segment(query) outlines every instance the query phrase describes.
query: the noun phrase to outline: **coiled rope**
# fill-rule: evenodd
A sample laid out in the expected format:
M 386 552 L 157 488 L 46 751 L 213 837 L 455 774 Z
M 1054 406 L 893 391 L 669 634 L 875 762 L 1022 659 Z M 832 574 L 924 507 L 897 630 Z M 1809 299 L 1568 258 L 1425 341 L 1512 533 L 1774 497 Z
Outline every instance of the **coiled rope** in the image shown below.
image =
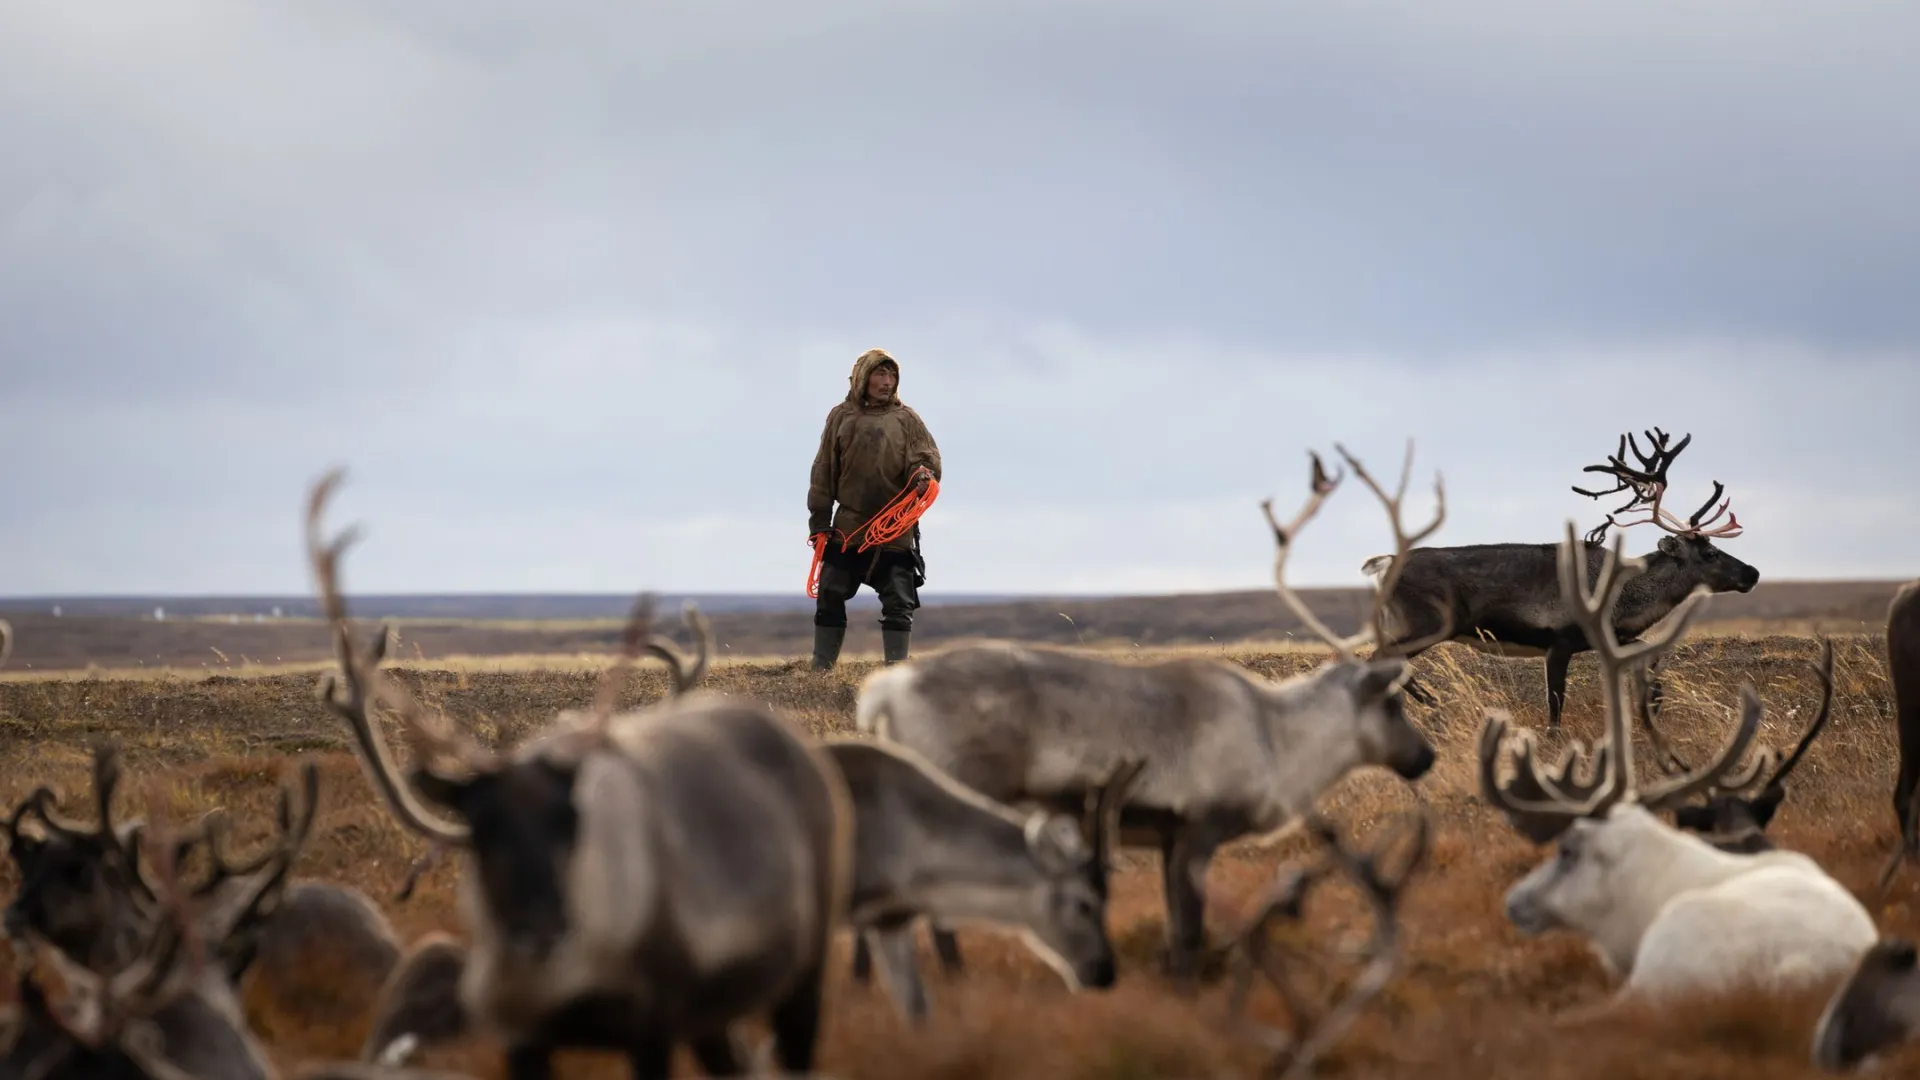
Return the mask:
M 806 583 L 806 596 L 817 599 L 819 579 L 827 549 L 834 536 L 839 536 L 840 551 L 845 552 L 858 541 L 855 553 L 863 553 L 898 538 L 910 530 L 933 504 L 939 492 L 939 483 L 924 466 L 915 469 L 904 489 L 879 511 L 846 536 L 835 530 L 823 530 L 810 536 L 808 542 L 814 551 Z M 915 481 L 924 476 L 925 486 L 916 491 Z

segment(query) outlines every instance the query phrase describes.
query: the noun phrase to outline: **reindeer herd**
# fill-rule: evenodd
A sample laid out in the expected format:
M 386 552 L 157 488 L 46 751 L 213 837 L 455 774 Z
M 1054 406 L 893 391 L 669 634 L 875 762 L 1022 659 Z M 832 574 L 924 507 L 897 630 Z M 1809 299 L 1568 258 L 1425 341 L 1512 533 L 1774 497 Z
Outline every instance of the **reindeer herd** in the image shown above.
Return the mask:
M 1162 857 L 1167 977 L 1190 989 L 1206 954 L 1204 878 L 1221 846 L 1305 827 L 1327 854 L 1318 869 L 1283 871 L 1235 943 L 1239 1000 L 1256 969 L 1296 1001 L 1260 934 L 1272 920 L 1297 917 L 1306 889 L 1337 872 L 1359 885 L 1376 918 L 1369 971 L 1318 1024 L 1271 1037 L 1296 1076 L 1305 1073 L 1395 968 L 1398 895 L 1424 859 L 1431 820 L 1414 814 L 1412 853 L 1398 874 L 1381 871 L 1388 845 L 1357 854 L 1314 807 L 1358 769 L 1385 768 L 1416 789 L 1437 758 L 1405 704 L 1436 702 L 1413 678 L 1412 658 L 1442 641 L 1545 657 L 1549 729 L 1559 728 L 1570 657 L 1591 650 L 1598 660 L 1605 732 L 1545 762 L 1540 735 L 1490 711 L 1478 738 L 1478 793 L 1520 836 L 1554 851 L 1506 892 L 1505 915 L 1520 932 L 1580 935 L 1618 980 L 1614 1003 L 1837 985 L 1810 1038 L 1809 1060 L 1825 1070 L 1850 1070 L 1920 1034 L 1920 971 L 1913 942 L 1881 936 L 1865 906 L 1807 855 L 1780 848 L 1765 834 L 1793 770 L 1832 714 L 1833 647 L 1814 666 L 1823 701 L 1789 756 L 1757 742 L 1764 706 L 1751 684 L 1738 687 L 1739 719 L 1717 754 L 1691 766 L 1660 735 L 1658 668 L 1715 592 L 1751 590 L 1759 574 L 1712 543 L 1740 533 L 1720 488 L 1686 520 L 1664 509 L 1668 467 L 1686 446 L 1655 430 L 1648 454 L 1628 437 L 1598 470 L 1633 496 L 1583 541 L 1570 523 L 1560 543 L 1421 547 L 1446 519 L 1445 490 L 1436 476 L 1434 518 L 1410 531 L 1400 516 L 1413 450 L 1392 495 L 1344 447 L 1334 475 L 1315 453 L 1306 505 L 1284 525 L 1268 507 L 1277 595 L 1333 655 L 1309 673 L 1272 681 L 1228 660 L 1188 656 L 1147 663 L 1003 641 L 959 645 L 876 671 L 859 688 L 853 736 L 812 738 L 765 703 L 703 690 L 712 635 L 690 606 L 691 657 L 655 631 L 643 596 L 588 707 L 564 711 L 511 751 L 488 749 L 383 671 L 389 629 L 359 641 L 339 581 L 351 532 L 326 540 L 320 524 L 339 472 L 314 485 L 306 515 L 309 560 L 338 663 L 318 687 L 384 805 L 400 825 L 459 860 L 460 937 L 434 933 L 404 950 L 374 903 L 348 887 L 292 878 L 320 798 L 317 769 L 305 763 L 281 794 L 275 839 L 250 860 L 231 859 L 223 811 L 176 827 L 159 813 L 116 823 L 117 751 L 96 751 L 90 824 L 69 816 L 50 787 L 33 790 L 4 820 L 19 887 L 3 919 L 17 961 L 18 1003 L 0 1017 L 0 1077 L 268 1080 L 278 1074 L 238 1002 L 240 981 L 284 978 L 302 940 L 366 961 L 374 1018 L 358 1060 L 306 1066 L 308 1080 L 446 1080 L 453 1075 L 407 1065 L 418 1048 L 481 1030 L 501 1044 L 513 1080 L 551 1076 L 556 1051 L 591 1048 L 624 1055 L 634 1077 L 665 1077 L 680 1046 L 710 1075 L 814 1070 L 832 942 L 849 932 L 857 980 L 878 971 L 897 1013 L 917 1029 L 935 1011 L 915 962 L 915 926 L 927 923 L 943 968 L 960 975 L 959 926 L 1014 933 L 1074 991 L 1103 991 L 1121 977 L 1106 913 L 1116 849 L 1154 847 Z M 1337 636 L 1286 583 L 1288 553 L 1350 469 L 1386 509 L 1395 549 L 1362 565 L 1375 582 L 1373 610 L 1354 636 Z M 1920 581 L 1890 606 L 1887 643 L 1899 715 L 1901 766 L 1892 801 L 1902 833 L 1881 888 L 1920 845 Z M 616 708 L 628 671 L 644 655 L 668 665 L 669 694 L 640 708 Z M 1629 558 L 1605 530 L 1647 522 L 1669 533 L 1648 556 Z M 1633 713 L 1655 756 L 1636 760 Z M 388 745 L 384 719 L 405 744 L 405 765 Z M 12 639 L 0 622 L 0 663 Z

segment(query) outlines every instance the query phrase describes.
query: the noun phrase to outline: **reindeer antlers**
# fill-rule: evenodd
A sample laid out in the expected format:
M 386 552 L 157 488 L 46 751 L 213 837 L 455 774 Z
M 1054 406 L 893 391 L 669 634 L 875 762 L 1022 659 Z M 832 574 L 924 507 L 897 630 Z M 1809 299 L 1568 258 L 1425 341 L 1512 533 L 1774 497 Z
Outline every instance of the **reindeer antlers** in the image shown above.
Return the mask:
M 1479 746 L 1482 797 L 1502 810 L 1515 828 L 1536 842 L 1551 840 L 1580 817 L 1599 815 L 1618 802 L 1634 802 L 1653 810 L 1662 809 L 1711 788 L 1730 791 L 1746 788 L 1771 768 L 1778 755 L 1764 745 L 1752 763 L 1741 768 L 1739 760 L 1753 742 L 1763 710 L 1753 686 L 1742 684 L 1742 718 L 1727 745 L 1703 768 L 1641 788 L 1636 779 L 1624 680 L 1672 647 L 1689 628 L 1708 592 L 1699 586 L 1675 609 L 1665 633 L 1627 645 L 1613 629 L 1612 611 L 1626 583 L 1645 571 L 1645 560 L 1623 556 L 1620 534 L 1603 557 L 1592 592 L 1583 579 L 1596 575 L 1586 547 L 1578 542 L 1571 520 L 1558 553 L 1562 591 L 1571 614 L 1599 661 L 1606 712 L 1606 732 L 1590 752 L 1571 745 L 1557 764 L 1543 773 L 1534 755 L 1535 737 L 1530 731 L 1509 733 L 1509 717 L 1491 710 L 1484 719 Z M 1503 785 L 1498 778 L 1499 759 L 1506 750 L 1518 750 L 1515 778 Z M 1575 765 L 1582 767 L 1583 777 L 1573 779 Z
M 1285 1067 L 1287 1078 L 1305 1076 L 1391 979 L 1400 961 L 1398 910 L 1403 891 L 1430 855 L 1432 819 L 1423 805 L 1365 854 L 1354 854 L 1332 822 L 1313 812 L 1304 823 L 1324 848 L 1323 858 L 1314 865 L 1284 867 L 1260 896 L 1253 914 L 1235 936 L 1232 949 L 1238 961 L 1228 1006 L 1234 1021 L 1276 1052 L 1275 1068 Z M 1277 921 L 1302 919 L 1306 897 L 1316 883 L 1335 873 L 1346 876 L 1360 889 L 1373 914 L 1373 933 L 1364 951 L 1369 960 L 1342 998 L 1316 1020 L 1273 953 L 1289 950 L 1271 939 L 1269 931 Z M 1256 969 L 1282 997 L 1297 1029 L 1294 1033 L 1278 1032 L 1242 1018 Z M 1412 836 L 1398 872 L 1383 872 L 1382 863 L 1405 836 Z
M 398 782 L 396 770 L 382 739 L 373 726 L 371 709 L 386 700 L 398 713 L 420 767 L 472 772 L 486 769 L 492 757 L 478 745 L 429 718 L 426 709 L 402 686 L 378 670 L 392 633 L 384 624 L 378 637 L 365 653 L 355 648 L 338 582 L 339 555 L 359 536 L 351 526 L 329 543 L 321 541 L 320 522 L 327 499 L 344 478 L 344 470 L 334 469 L 315 484 L 310 493 L 307 516 L 307 545 L 324 615 L 332 626 L 340 672 L 323 675 L 317 687 L 318 696 L 348 725 L 362 752 L 358 755 L 369 778 L 401 822 L 434 840 L 463 845 L 468 838 L 467 830 L 427 813 Z
M 1667 434 L 1657 427 L 1646 433 L 1653 452 L 1642 453 L 1630 434 L 1621 435 L 1620 448 L 1602 464 L 1585 466 L 1583 472 L 1596 472 L 1612 476 L 1617 480 L 1616 487 L 1599 492 L 1573 486 L 1575 492 L 1595 499 L 1630 488 L 1634 494 L 1630 501 L 1611 513 L 1585 537 L 1589 543 L 1600 544 L 1609 525 L 1622 528 L 1651 523 L 1678 536 L 1698 536 L 1712 538 L 1733 538 L 1743 531 L 1736 516 L 1730 514 L 1730 500 L 1722 501 L 1711 517 L 1704 517 L 1724 493 L 1724 485 L 1714 480 L 1712 495 L 1685 523 L 1662 507 L 1669 467 L 1691 441 L 1692 434 L 1685 435 L 1677 445 L 1669 447 Z M 1648 517 L 1626 522 L 1615 517 L 1645 506 Z M 1635 469 L 1625 463 L 1624 456 L 1629 445 L 1644 468 Z M 1729 518 L 1724 524 L 1709 528 L 1724 514 Z
M 1401 507 L 1411 473 L 1414 444 L 1409 438 L 1400 481 L 1391 497 L 1363 466 L 1342 444 L 1334 443 L 1338 453 L 1381 502 L 1387 513 L 1395 536 L 1395 552 L 1376 592 L 1368 622 L 1354 636 L 1342 637 L 1333 633 L 1286 583 L 1284 573 L 1286 560 L 1296 536 L 1345 477 L 1344 471 L 1329 478 L 1318 452 L 1309 451 L 1313 468 L 1308 501 L 1292 521 L 1283 526 L 1273 514 L 1271 498 L 1261 504 L 1275 538 L 1276 550 L 1273 574 L 1277 592 L 1306 627 L 1329 644 L 1339 659 L 1357 660 L 1357 649 L 1371 642 L 1378 650 L 1391 640 L 1386 621 L 1394 585 L 1398 582 L 1408 551 L 1440 529 L 1446 514 L 1443 477 L 1435 473 L 1436 512 L 1431 522 L 1410 535 L 1402 524 Z M 1450 608 L 1444 629 L 1436 640 L 1450 638 L 1453 627 Z M 1402 644 L 1398 650 L 1410 651 L 1410 646 Z

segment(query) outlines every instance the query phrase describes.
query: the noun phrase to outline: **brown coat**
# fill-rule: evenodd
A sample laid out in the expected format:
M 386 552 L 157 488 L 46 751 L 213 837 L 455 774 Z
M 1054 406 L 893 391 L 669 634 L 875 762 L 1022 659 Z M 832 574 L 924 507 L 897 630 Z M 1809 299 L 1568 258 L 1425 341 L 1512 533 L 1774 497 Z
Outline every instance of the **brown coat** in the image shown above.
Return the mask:
M 899 400 L 898 382 L 891 402 L 870 406 L 863 401 L 868 375 L 881 364 L 891 365 L 899 377 L 899 362 L 877 348 L 860 355 L 853 368 L 846 399 L 833 407 L 827 416 L 812 468 L 807 502 L 810 536 L 831 527 L 843 535 L 851 533 L 901 492 L 915 468 L 925 466 L 937 481 L 941 478 L 941 461 L 937 444 L 918 414 Z M 882 550 L 911 551 L 912 531 L 885 545 Z

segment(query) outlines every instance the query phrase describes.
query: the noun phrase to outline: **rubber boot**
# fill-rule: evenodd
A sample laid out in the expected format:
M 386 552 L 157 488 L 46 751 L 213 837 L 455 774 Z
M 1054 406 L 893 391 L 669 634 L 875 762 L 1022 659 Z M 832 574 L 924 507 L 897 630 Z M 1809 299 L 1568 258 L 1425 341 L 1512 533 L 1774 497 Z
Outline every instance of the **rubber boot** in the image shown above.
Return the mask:
M 910 631 L 882 628 L 883 655 L 885 664 L 890 665 L 900 662 L 908 657 Z
M 845 627 L 816 626 L 812 662 L 813 670 L 831 670 L 835 665 L 840 652 L 846 631 Z

